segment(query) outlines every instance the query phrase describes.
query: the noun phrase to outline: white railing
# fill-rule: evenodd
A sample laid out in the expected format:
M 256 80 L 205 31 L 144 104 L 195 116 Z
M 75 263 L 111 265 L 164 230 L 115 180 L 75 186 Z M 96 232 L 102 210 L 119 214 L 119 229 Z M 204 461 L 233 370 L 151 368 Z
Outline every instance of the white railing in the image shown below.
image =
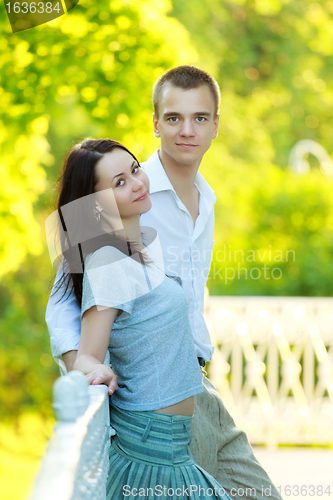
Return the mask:
M 107 386 L 88 386 L 85 377 L 79 372 L 71 372 L 70 374 L 57 380 L 54 386 L 54 409 L 58 422 L 54 428 L 54 433 L 50 441 L 34 486 L 33 493 L 29 500 L 88 500 L 95 499 L 102 500 L 106 498 L 106 481 L 109 463 L 108 454 L 111 433 L 109 423 L 109 402 Z
M 213 359 L 208 368 L 210 378 L 219 391 L 224 402 L 238 425 L 245 430 L 252 444 L 266 443 L 273 446 L 280 443 L 299 444 L 333 444 L 333 298 L 222 297 L 211 296 L 206 299 L 205 316 L 213 341 L 216 346 Z M 88 386 L 84 377 L 77 371 L 57 380 L 54 387 L 54 410 L 58 419 L 30 500 L 104 500 L 108 468 L 108 450 L 110 438 L 108 394 L 106 386 Z
M 225 404 L 239 426 L 245 430 L 251 443 L 275 445 L 280 443 L 293 444 L 310 444 L 327 445 L 333 442 L 333 298 L 233 297 L 210 296 L 206 302 L 205 317 L 216 349 L 209 370 L 210 379 L 218 389 Z

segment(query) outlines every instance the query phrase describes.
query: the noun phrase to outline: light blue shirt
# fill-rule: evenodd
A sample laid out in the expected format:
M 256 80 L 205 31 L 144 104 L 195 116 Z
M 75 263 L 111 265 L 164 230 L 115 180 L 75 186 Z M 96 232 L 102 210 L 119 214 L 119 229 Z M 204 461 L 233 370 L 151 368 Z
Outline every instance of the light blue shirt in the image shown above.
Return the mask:
M 110 336 L 109 349 L 112 368 L 119 378 L 118 383 L 119 388 L 112 397 L 112 404 L 124 409 L 138 411 L 157 410 L 176 403 L 203 391 L 201 372 L 195 352 L 193 339 L 188 319 L 188 310 L 186 296 L 180 284 L 168 277 L 152 263 L 143 265 L 138 261 L 125 255 L 114 247 L 104 246 L 86 258 L 81 314 L 93 306 L 112 307 L 123 311 L 121 315 L 115 319 Z M 182 377 L 178 376 L 181 369 Z
M 152 208 L 148 213 L 141 215 L 141 224 L 154 228 L 157 232 L 161 243 L 166 274 L 179 276 L 182 280 L 188 303 L 188 314 L 197 356 L 209 361 L 212 356 L 214 348 L 211 342 L 209 333 L 203 317 L 204 295 L 205 287 L 210 268 L 213 245 L 214 225 L 214 205 L 216 198 L 213 191 L 199 172 L 196 174 L 195 184 L 200 194 L 199 203 L 199 215 L 194 224 L 190 214 L 177 195 L 160 161 L 157 151 L 142 165 L 148 175 L 150 182 L 150 192 L 152 203 Z M 60 366 L 62 373 L 66 371 L 62 358 L 62 354 L 70 350 L 77 350 L 79 345 L 81 325 L 80 320 L 80 309 L 73 294 L 65 301 L 61 300 L 61 290 L 50 296 L 46 314 L 46 321 L 50 335 L 52 354 Z M 59 271 L 56 280 L 61 277 Z

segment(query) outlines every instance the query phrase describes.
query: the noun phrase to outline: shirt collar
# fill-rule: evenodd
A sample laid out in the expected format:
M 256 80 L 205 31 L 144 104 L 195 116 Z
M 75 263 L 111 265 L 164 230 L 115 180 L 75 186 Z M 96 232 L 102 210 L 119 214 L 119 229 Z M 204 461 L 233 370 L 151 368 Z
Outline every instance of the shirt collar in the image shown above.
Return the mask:
M 159 157 L 158 150 L 146 161 L 142 165 L 149 178 L 150 184 L 149 192 L 151 194 L 162 191 L 169 190 L 175 191 L 164 169 Z
M 157 150 L 153 154 L 147 161 L 142 164 L 143 167 L 149 178 L 150 182 L 150 194 L 163 191 L 170 190 L 176 194 L 174 189 L 164 169 L 162 164 Z M 205 198 L 210 202 L 214 204 L 216 200 L 216 197 L 213 190 L 209 185 L 200 172 L 197 172 L 195 180 L 195 184 L 199 191 L 201 195 Z

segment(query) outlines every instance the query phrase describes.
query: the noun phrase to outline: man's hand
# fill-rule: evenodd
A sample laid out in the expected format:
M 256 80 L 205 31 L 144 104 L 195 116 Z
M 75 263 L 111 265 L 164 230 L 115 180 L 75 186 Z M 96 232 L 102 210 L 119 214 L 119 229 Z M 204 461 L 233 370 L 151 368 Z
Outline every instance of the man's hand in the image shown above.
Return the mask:
M 114 391 L 118 389 L 118 377 L 112 370 L 109 366 L 101 364 L 97 364 L 86 376 L 88 383 L 94 385 L 103 384 L 108 386 L 109 395 L 113 395 Z
M 79 351 L 75 350 L 71 350 L 63 354 L 62 357 L 66 367 L 67 371 L 67 373 L 73 370 L 73 366 L 76 359 L 77 353 Z

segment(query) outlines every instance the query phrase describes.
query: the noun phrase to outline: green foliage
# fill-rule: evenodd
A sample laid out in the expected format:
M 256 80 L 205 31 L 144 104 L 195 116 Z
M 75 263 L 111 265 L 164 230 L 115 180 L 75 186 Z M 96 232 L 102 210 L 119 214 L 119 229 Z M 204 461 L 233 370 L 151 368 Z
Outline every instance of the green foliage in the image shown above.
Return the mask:
M 74 141 L 89 135 L 96 137 L 109 136 L 122 141 L 141 157 L 155 146 L 151 130 L 151 91 L 153 82 L 167 68 L 195 58 L 195 52 L 190 46 L 187 32 L 176 20 L 165 16 L 172 6 L 167 0 L 139 0 L 135 2 L 117 1 L 100 1 L 97 7 L 92 0 L 85 0 L 68 14 L 41 26 L 15 34 L 11 34 L 3 3 L 0 4 L 0 26 L 5 32 L 0 41 L 0 142 L 1 146 L 0 171 L 6 190 L 0 193 L 0 217 L 1 223 L 0 250 L 0 277 L 6 272 L 16 270 L 28 254 L 40 255 L 42 251 L 41 232 L 34 219 L 32 208 L 40 194 L 50 190 L 45 178 L 48 170 L 48 181 L 53 181 L 58 174 L 60 160 Z M 177 38 L 171 35 L 177 30 Z
M 27 407 L 33 407 L 46 416 L 50 416 L 51 410 L 50 405 L 52 385 L 59 373 L 50 353 L 50 342 L 44 318 L 51 278 L 49 259 L 45 248 L 43 255 L 31 259 L 15 273 L 8 273 L 2 280 L 0 286 L 0 329 L 1 333 L 0 344 L 0 363 L 1 367 L 0 376 L 0 413 L 2 419 L 8 416 L 17 416 Z
M 4 188 L 0 192 L 0 308 L 0 337 L 1 374 L 0 405 L 3 415 L 16 415 L 27 406 L 37 406 L 42 412 L 45 399 L 49 408 L 52 383 L 59 372 L 50 355 L 49 338 L 44 318 L 52 270 L 45 246 L 43 222 L 52 209 L 54 195 L 52 191 L 65 151 L 76 141 L 87 136 L 99 137 L 108 136 L 123 142 L 144 160 L 158 144 L 152 133 L 152 115 L 151 96 L 152 86 L 157 77 L 171 66 L 196 60 L 196 52 L 191 46 L 187 32 L 177 20 L 167 17 L 172 5 L 168 0 L 138 0 L 134 2 L 102 0 L 97 4 L 91 0 L 84 0 L 68 14 L 49 23 L 20 33 L 12 34 L 5 14 L 4 3 L 0 2 L 0 26 L 2 33 L 0 41 L 0 172 Z
M 283 166 L 287 165 L 290 150 L 298 140 L 307 138 L 317 140 L 332 154 L 333 52 L 333 1 L 321 0 L 232 0 L 228 1 L 210 0 L 203 2 L 199 0 L 183 0 L 173 3 L 173 13 L 188 29 L 199 52 L 202 66 L 213 73 L 221 87 L 222 97 L 220 131 L 218 140 L 227 150 L 229 155 L 255 165 L 273 163 Z
M 0 170 L 3 187 L 0 192 L 0 358 L 0 395 L 2 416 L 17 414 L 27 406 L 33 406 L 48 415 L 52 383 L 59 371 L 50 356 L 49 339 L 44 316 L 52 270 L 45 245 L 43 222 L 52 210 L 54 194 L 53 189 L 65 151 L 75 142 L 86 136 L 97 137 L 107 136 L 121 141 L 143 160 L 159 145 L 152 133 L 151 116 L 151 93 L 154 80 L 167 69 L 182 63 L 197 64 L 214 74 L 221 86 L 222 100 L 219 136 L 204 160 L 201 171 L 216 192 L 216 242 L 209 284 L 211 294 L 331 295 L 333 238 L 332 182 L 315 169 L 308 175 L 299 178 L 286 169 L 290 149 L 301 138 L 315 139 L 332 153 L 333 53 L 333 0 L 239 0 L 227 1 L 172 0 L 101 1 L 84 0 L 67 15 L 33 29 L 12 35 L 2 1 L 0 8 Z M 281 279 L 272 279 L 273 268 L 281 268 Z M 256 279 L 254 268 L 261 268 L 261 279 Z M 235 278 L 226 280 L 226 268 L 230 277 L 235 270 Z M 238 264 L 243 268 L 238 279 Z
M 260 165 L 244 164 L 230 160 L 228 166 L 214 167 L 207 157 L 203 170 L 206 177 L 217 193 L 215 243 L 212 267 L 208 284 L 211 294 L 232 295 L 328 296 L 332 296 L 333 266 L 333 202 L 332 197 L 333 179 L 327 179 L 319 170 L 312 170 L 308 175 L 300 176 L 270 164 Z
M 208 286 L 212 294 L 281 295 L 331 295 L 333 240 L 331 189 L 333 183 L 318 171 L 318 162 L 313 157 L 308 159 L 314 170 L 303 178 L 292 175 L 287 169 L 290 151 L 297 141 L 303 139 L 316 140 L 332 154 L 333 52 L 333 2 L 324 0 L 242 0 L 218 1 L 183 0 L 173 3 L 173 13 L 188 29 L 199 53 L 199 64 L 215 76 L 221 88 L 221 101 L 219 136 L 204 159 L 201 170 L 214 189 L 217 197 L 214 259 Z M 288 262 L 278 261 L 287 249 L 295 251 L 295 263 L 290 252 Z M 283 277 L 275 280 L 270 276 L 275 266 L 281 269 Z M 261 268 L 261 278 L 257 279 L 259 273 L 254 270 L 249 274 L 252 268 Z M 251 251 L 255 251 L 255 261 L 251 261 Z M 238 277 L 238 263 L 242 269 Z

